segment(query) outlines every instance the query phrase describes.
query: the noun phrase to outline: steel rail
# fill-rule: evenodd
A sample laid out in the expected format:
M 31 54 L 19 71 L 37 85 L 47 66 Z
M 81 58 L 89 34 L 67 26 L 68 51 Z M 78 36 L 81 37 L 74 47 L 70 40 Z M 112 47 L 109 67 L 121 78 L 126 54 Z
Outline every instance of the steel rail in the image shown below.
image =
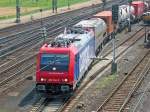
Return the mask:
M 34 104 L 33 106 L 30 110 L 30 112 L 39 112 L 43 111 L 46 105 L 48 105 L 48 107 L 49 109 L 50 107 L 49 112 L 56 112 L 62 108 L 64 103 L 68 100 L 69 96 L 54 96 L 53 98 L 53 94 L 51 97 L 51 94 L 48 98 L 44 97 L 41 97 L 39 101 Z
M 3 58 L 10 54 L 13 54 L 11 53 L 15 52 L 20 49 L 25 48 L 26 45 L 27 47 L 27 44 L 32 43 L 30 42 L 37 40 L 35 41 L 40 40 L 41 36 L 37 36 L 40 34 L 35 34 L 34 36 L 38 38 L 32 38 L 32 36 L 31 36 L 26 39 L 19 42 L 15 44 L 0 50 L 0 58 Z
M 107 65 L 99 69 L 99 70 L 94 73 L 93 74 L 89 79 L 83 86 L 79 88 L 80 89 L 76 91 L 74 96 L 70 98 L 66 104 L 64 106 L 61 111 L 58 112 L 65 112 L 63 111 L 68 112 L 71 110 L 71 106 L 69 104 L 74 101 L 76 103 L 72 104 L 75 105 L 77 103 L 77 99 L 75 99 L 80 97 L 77 95 L 81 94 L 81 92 L 88 84 L 89 83 L 95 78 L 96 78 L 98 74 L 102 72 L 103 70 L 109 66 L 110 66 L 112 61 L 110 61 Z M 132 37 L 128 39 L 121 43 L 117 46 L 116 45 L 116 49 L 120 49 L 118 48 L 124 45 L 125 43 L 125 46 L 128 41 L 130 42 L 130 45 L 125 49 L 121 52 L 120 53 L 117 57 L 116 55 L 116 59 L 120 57 L 125 52 L 134 45 L 137 41 L 141 39 L 141 36 L 144 36 L 143 28 L 141 28 L 141 29 L 131 36 Z M 112 50 L 109 51 L 104 55 L 104 59 L 105 58 L 109 55 L 111 54 Z M 66 109 L 67 107 L 67 111 Z
M 11 41 L 12 39 L 9 37 L 15 36 L 15 39 L 18 34 L 19 36 L 24 34 L 25 33 L 36 30 L 38 30 L 42 27 L 40 26 L 37 27 L 33 28 L 20 32 L 19 32 L 15 34 L 10 35 L 6 37 L 0 38 L 1 42 L 1 44 L 9 40 Z M 56 24 L 57 24 L 62 21 L 66 20 L 66 17 L 63 17 L 63 19 L 61 18 L 57 18 L 59 19 L 52 22 L 54 23 L 51 23 L 47 22 L 47 24 L 42 26 L 46 27 L 50 27 Z M 95 6 L 88 10 L 95 11 L 101 9 L 101 7 L 97 7 L 100 5 L 96 5 L 98 6 Z M 83 11 L 80 9 L 81 12 L 79 14 L 78 10 L 75 14 L 77 15 L 80 14 L 81 14 L 85 15 L 82 13 L 84 10 Z M 73 16 L 74 13 L 70 13 L 72 14 L 68 15 L 68 17 L 74 17 L 74 14 Z M 86 11 L 85 14 L 87 11 L 86 9 Z M 96 8 L 98 9 L 95 9 Z
M 35 28 L 39 26 L 41 23 L 41 19 L 37 19 L 39 20 L 35 20 L 27 23 L 21 24 L 16 25 L 18 26 L 12 26 L 7 28 L 1 29 L 0 28 L 0 32 L 1 34 L 7 32 L 7 36 L 8 34 L 12 34 L 16 32 L 29 29 L 31 27 L 35 27 Z M 57 19 L 59 19 L 66 16 L 67 15 L 68 15 L 80 12 L 83 10 L 86 11 L 90 9 L 95 8 L 102 7 L 102 4 L 98 4 L 93 6 L 84 7 L 80 9 L 78 9 L 71 11 L 66 12 L 59 14 L 44 18 L 42 18 L 43 22 L 43 24 L 47 24 L 48 23 L 53 22 Z M 115 0 L 111 1 L 108 1 L 107 3 L 108 5 L 112 4 Z M 126 2 L 122 0 L 118 1 L 120 2 L 117 1 L 118 3 L 121 2 Z M 1 36 L 3 36 L 2 34 Z
M 50 32 L 48 32 L 48 36 L 52 36 L 52 35 L 49 34 L 53 34 L 53 37 L 55 35 L 54 33 L 57 32 L 57 34 L 58 34 L 57 30 L 61 30 L 62 32 L 63 28 L 65 25 L 64 23 L 66 23 L 66 21 L 69 21 L 72 22 L 72 21 L 77 21 L 73 23 L 75 23 L 78 22 L 81 19 L 81 17 L 84 18 L 91 13 L 91 11 L 88 12 L 86 12 L 86 15 L 82 15 L 81 13 L 79 16 L 76 16 L 74 18 L 69 18 L 69 19 L 67 19 L 65 21 L 62 22 L 60 22 L 60 24 L 57 24 L 55 26 L 52 26 L 52 28 L 49 29 L 47 29 L 50 30 Z M 25 40 L 25 41 L 12 45 L 8 47 L 0 50 L 0 55 L 4 55 L 0 57 L 1 58 L 5 56 L 4 54 L 5 52 L 9 52 L 9 51 L 18 47 L 21 45 L 35 39 L 34 38 L 39 38 L 37 36 L 29 36 L 29 40 Z M 56 29 L 52 29 L 53 28 L 56 27 Z M 51 31 L 50 29 L 52 29 Z M 72 23 L 71 24 L 72 25 Z M 30 39 L 32 39 L 30 40 Z M 74 20 L 75 19 L 75 20 Z M 69 23 L 70 24 L 70 23 Z M 63 26 L 62 25 L 63 25 Z M 37 35 L 37 34 L 36 34 Z M 18 41 L 17 41 L 18 42 Z M 8 54 L 8 53 L 7 54 Z
M 120 112 L 126 109 L 124 107 L 126 106 L 133 94 L 137 89 L 140 85 L 144 79 L 144 78 L 147 74 L 150 69 L 150 58 L 145 67 L 140 74 L 139 78 L 138 78 L 136 83 L 135 83 L 133 88 L 125 100 L 121 107 L 119 111 Z
M 4 55 L 5 52 L 9 52 L 9 50 L 15 49 L 16 47 L 18 47 L 18 45 L 22 44 L 21 42 L 20 44 L 17 43 L 16 45 L 11 45 L 10 47 L 3 49 L 0 50 L 0 54 L 3 55 L 3 56 L 0 57 L 1 58 L 7 55 Z M 79 17 L 81 19 L 87 16 L 87 15 L 91 15 L 91 12 L 93 14 L 93 13 L 96 13 L 97 11 L 96 12 L 93 12 L 93 8 L 92 11 L 90 11 L 84 15 L 82 16 L 82 14 L 80 14 L 80 16 L 77 16 L 75 18 L 70 18 L 68 20 L 71 20 L 71 22 L 73 21 L 73 19 L 76 19 L 76 22 L 71 23 L 71 25 L 75 24 L 77 21 L 79 21 Z M 54 32 L 59 29 L 60 30 L 60 29 L 63 30 L 63 27 L 61 27 L 53 30 Z M 36 36 L 33 37 L 32 38 L 30 37 L 30 39 L 37 38 Z M 53 32 L 51 31 L 48 34 L 53 34 Z M 61 24 L 63 24 L 66 23 L 66 21 L 65 22 L 61 22 Z M 58 26 L 60 26 L 60 24 Z M 63 25 L 65 27 L 65 25 Z M 26 42 L 28 42 L 27 40 Z M 56 27 L 57 27 L 57 24 Z M 9 53 L 6 53 L 9 54 Z M 17 42 L 19 42 L 17 41 Z M 85 15 L 86 15 L 86 16 Z M 75 21 L 75 20 L 74 21 Z M 54 26 L 53 26 L 54 27 Z M 23 42 L 24 43 L 24 42 Z
M 120 112 L 122 107 L 124 107 L 124 104 L 123 106 L 121 105 L 125 99 L 124 98 L 128 96 L 128 93 L 129 95 L 130 96 L 129 92 L 133 90 L 131 89 L 132 87 L 135 88 L 135 86 L 134 86 L 137 81 L 138 83 L 138 80 L 139 76 L 137 79 L 138 74 L 133 74 L 134 72 L 144 59 L 144 63 L 148 61 L 148 58 L 147 58 L 149 54 L 149 51 L 147 51 L 147 53 L 142 58 L 133 68 L 128 74 L 121 82 L 108 97 L 103 103 L 97 110 L 96 112 L 105 111 L 114 111 L 118 112 L 118 111 Z M 142 70 L 142 69 L 143 68 L 139 69 Z M 130 82 L 130 83 L 128 82 L 129 80 Z M 131 90 L 128 90 L 129 89 Z
M 133 112 L 136 112 L 136 110 L 140 105 L 141 103 L 142 105 L 142 99 L 143 99 L 145 94 L 149 91 L 150 81 L 148 84 L 144 89 L 144 91 L 143 91 L 141 96 L 135 106 L 133 110 Z
M 19 75 L 27 70 L 35 64 L 36 63 L 32 63 L 22 69 L 18 71 L 12 75 L 1 81 L 0 82 L 0 87 L 4 85 L 15 77 Z

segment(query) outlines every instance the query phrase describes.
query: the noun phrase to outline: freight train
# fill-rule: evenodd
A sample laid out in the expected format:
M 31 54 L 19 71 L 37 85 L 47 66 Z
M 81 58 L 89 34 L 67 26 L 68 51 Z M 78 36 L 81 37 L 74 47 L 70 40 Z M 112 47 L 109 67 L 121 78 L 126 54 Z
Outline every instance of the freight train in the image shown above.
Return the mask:
M 110 11 L 103 11 L 98 13 L 91 18 L 86 20 L 83 20 L 78 23 L 71 28 L 67 28 L 64 32 L 56 37 L 53 41 L 48 44 L 43 45 L 40 49 L 37 58 L 36 80 L 36 88 L 38 91 L 59 92 L 69 92 L 74 90 L 78 85 L 86 72 L 87 71 L 88 71 L 90 66 L 92 62 L 91 58 L 96 57 L 98 53 L 102 50 L 103 46 L 111 39 L 111 35 L 114 30 L 114 28 L 112 20 L 112 12 Z M 133 18 L 136 19 L 141 18 L 139 17 L 143 14 L 144 8 L 143 10 L 144 3 L 139 1 L 135 1 L 131 4 L 132 6 L 132 10 Z M 125 6 L 120 6 L 119 11 L 119 22 L 122 22 L 128 20 L 129 14 L 129 6 L 127 5 L 123 5 Z

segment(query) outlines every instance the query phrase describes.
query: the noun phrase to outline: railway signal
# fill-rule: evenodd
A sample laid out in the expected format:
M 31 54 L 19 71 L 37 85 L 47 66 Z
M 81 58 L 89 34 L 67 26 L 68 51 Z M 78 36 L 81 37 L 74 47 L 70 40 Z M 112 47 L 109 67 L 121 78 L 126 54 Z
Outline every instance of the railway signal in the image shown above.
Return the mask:
M 114 23 L 117 23 L 118 21 L 119 8 L 119 6 L 120 5 L 116 4 L 112 6 L 112 19 Z
M 16 23 L 20 23 L 20 1 L 18 0 L 16 0 Z
M 41 9 L 40 8 L 41 18 L 41 27 L 43 27 L 43 19 L 42 14 L 43 10 Z
M 47 37 L 47 31 L 46 27 L 41 27 L 40 30 L 41 37 L 43 38 L 43 43 L 44 45 Z
M 43 29 L 42 33 L 43 31 L 43 36 L 42 34 L 43 38 L 43 43 L 44 45 L 47 37 L 47 32 L 46 27 L 43 27 L 42 31 Z
M 112 36 L 112 40 L 113 48 L 113 57 L 111 69 L 112 74 L 116 73 L 117 71 L 117 65 L 115 57 L 115 35 L 116 35 L 114 31 L 111 36 Z
M 116 73 L 117 69 L 117 64 L 115 58 L 115 41 L 116 29 L 117 31 L 116 27 L 118 23 L 119 13 L 119 6 L 120 5 L 116 4 L 112 6 L 112 20 L 114 24 L 115 28 L 114 27 L 114 31 L 111 36 L 112 36 L 113 52 L 113 57 L 111 69 L 112 74 Z
M 133 0 L 128 0 L 129 6 L 129 21 L 128 32 L 131 32 L 131 4 Z

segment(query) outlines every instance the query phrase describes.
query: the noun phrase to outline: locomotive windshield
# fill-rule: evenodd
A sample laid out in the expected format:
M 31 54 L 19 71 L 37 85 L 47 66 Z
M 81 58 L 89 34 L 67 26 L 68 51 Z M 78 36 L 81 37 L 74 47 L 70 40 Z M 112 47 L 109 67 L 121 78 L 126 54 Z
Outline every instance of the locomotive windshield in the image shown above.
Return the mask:
M 65 54 L 42 54 L 41 57 L 40 67 L 41 71 L 68 71 L 69 61 L 69 55 Z

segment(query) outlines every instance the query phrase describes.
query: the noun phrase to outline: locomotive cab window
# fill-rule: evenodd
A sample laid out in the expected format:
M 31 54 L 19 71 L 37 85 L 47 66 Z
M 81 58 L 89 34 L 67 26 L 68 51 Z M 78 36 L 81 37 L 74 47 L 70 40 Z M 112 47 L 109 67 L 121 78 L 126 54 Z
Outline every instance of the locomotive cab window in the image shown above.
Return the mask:
M 69 55 L 65 54 L 42 54 L 41 56 L 41 60 L 40 65 L 41 71 L 68 71 L 69 61 Z

